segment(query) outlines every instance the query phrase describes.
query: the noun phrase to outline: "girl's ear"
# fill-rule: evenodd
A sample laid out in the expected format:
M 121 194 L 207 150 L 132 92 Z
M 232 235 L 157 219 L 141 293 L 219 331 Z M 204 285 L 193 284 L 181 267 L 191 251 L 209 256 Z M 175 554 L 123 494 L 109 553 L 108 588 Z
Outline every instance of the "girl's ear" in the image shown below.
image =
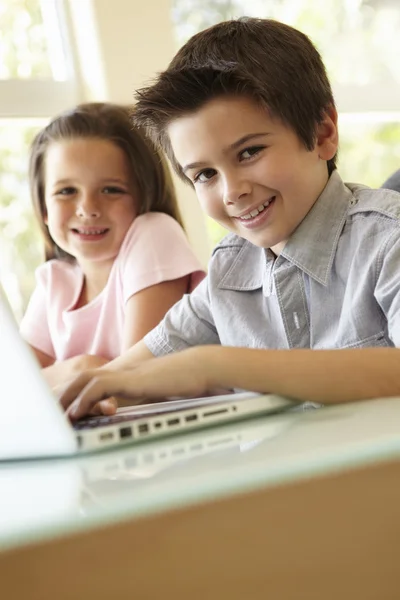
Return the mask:
M 316 144 L 319 158 L 328 161 L 334 157 L 338 148 L 338 117 L 336 109 L 334 106 L 330 106 L 325 112 L 324 118 L 317 128 L 317 140 Z

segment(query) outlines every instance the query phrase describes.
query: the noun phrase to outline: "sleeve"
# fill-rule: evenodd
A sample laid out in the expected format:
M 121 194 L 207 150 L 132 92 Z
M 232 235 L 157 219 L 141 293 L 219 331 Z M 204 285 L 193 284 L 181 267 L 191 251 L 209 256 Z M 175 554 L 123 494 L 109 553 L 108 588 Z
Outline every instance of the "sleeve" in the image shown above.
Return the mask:
M 144 342 L 148 348 L 155 356 L 159 356 L 186 349 L 192 346 L 214 344 L 220 344 L 219 338 L 212 315 L 209 291 L 209 280 L 207 276 L 190 295 L 186 295 L 176 304 L 171 308 L 159 325 L 144 337 Z
M 22 336 L 28 344 L 50 356 L 55 358 L 55 352 L 51 338 L 48 320 L 47 299 L 47 281 L 48 283 L 47 263 L 38 268 L 36 272 L 36 287 L 31 297 L 26 311 L 20 325 L 20 332 Z
M 382 247 L 380 254 L 380 262 L 381 266 L 379 270 L 375 292 L 375 296 L 385 315 L 387 320 L 388 334 L 393 343 L 396 347 L 400 347 L 400 228 L 393 231 Z
M 134 294 L 148 287 L 166 281 L 170 281 L 190 274 L 192 283 L 198 283 L 204 277 L 205 273 L 191 248 L 184 232 L 178 223 L 171 217 L 162 213 L 147 213 L 136 218 L 124 241 L 120 254 L 121 266 L 121 278 L 124 304 Z M 192 284 L 191 289 L 196 286 Z

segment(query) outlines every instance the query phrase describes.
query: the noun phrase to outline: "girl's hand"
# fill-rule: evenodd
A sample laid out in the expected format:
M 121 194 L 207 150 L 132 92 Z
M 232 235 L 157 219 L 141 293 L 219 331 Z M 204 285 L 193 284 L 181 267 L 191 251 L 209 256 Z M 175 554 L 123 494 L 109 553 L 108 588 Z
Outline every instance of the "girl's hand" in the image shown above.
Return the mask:
M 71 366 L 73 371 L 77 372 L 81 372 L 86 370 L 99 368 L 99 367 L 103 366 L 109 362 L 108 360 L 100 356 L 92 355 L 88 355 L 79 355 L 69 360 L 73 361 Z
M 84 373 L 64 389 L 60 397 L 60 402 L 71 419 L 78 419 L 90 413 L 98 402 L 108 399 L 112 396 L 121 396 L 132 400 L 149 399 L 164 399 L 171 396 L 194 397 L 206 394 L 216 386 L 212 378 L 213 364 L 211 359 L 212 347 L 203 346 L 189 349 L 178 353 L 147 361 L 133 370 L 111 372 L 106 370 Z
M 73 378 L 77 376 L 80 372 L 101 367 L 110 362 L 105 358 L 93 355 L 79 355 L 62 361 L 55 362 L 51 365 L 42 369 L 41 373 L 53 392 L 61 386 L 64 385 Z

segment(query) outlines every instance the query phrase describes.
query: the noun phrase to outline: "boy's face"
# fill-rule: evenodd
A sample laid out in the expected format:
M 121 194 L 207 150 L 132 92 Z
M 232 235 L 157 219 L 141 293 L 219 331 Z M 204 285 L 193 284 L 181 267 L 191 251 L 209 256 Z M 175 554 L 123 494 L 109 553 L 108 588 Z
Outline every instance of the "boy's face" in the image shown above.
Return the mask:
M 337 146 L 336 113 L 332 112 L 318 128 L 316 145 L 312 151 L 307 150 L 294 132 L 277 119 L 272 119 L 267 111 L 246 97 L 219 97 L 210 101 L 195 112 L 176 119 L 167 127 L 173 151 L 186 176 L 192 181 L 203 210 L 224 227 L 258 246 L 272 249 L 275 254 L 279 254 L 290 236 L 307 214 L 326 185 L 328 178 L 327 161 L 334 156 Z

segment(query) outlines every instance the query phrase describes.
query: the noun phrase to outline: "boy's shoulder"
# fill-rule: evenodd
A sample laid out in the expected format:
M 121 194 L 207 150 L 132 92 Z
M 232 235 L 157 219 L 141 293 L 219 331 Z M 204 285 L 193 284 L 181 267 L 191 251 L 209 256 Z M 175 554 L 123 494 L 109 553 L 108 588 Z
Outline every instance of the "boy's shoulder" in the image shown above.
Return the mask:
M 346 183 L 353 195 L 353 199 L 351 202 L 351 207 L 348 214 L 353 215 L 360 213 L 377 213 L 388 218 L 396 221 L 400 221 L 400 193 L 392 190 L 381 188 L 377 189 L 373 189 L 360 184 Z
M 248 242 L 243 238 L 233 233 L 229 233 L 224 237 L 222 239 L 214 248 L 212 252 L 212 256 L 213 256 L 220 252 L 225 253 L 236 253 L 240 251 Z
M 222 289 L 247 290 L 248 291 L 256 289 L 262 286 L 264 267 L 265 269 L 266 251 L 264 248 L 258 247 L 250 243 L 249 241 L 234 234 L 227 234 L 218 244 L 213 250 L 209 266 L 209 282 L 212 287 L 216 286 Z

